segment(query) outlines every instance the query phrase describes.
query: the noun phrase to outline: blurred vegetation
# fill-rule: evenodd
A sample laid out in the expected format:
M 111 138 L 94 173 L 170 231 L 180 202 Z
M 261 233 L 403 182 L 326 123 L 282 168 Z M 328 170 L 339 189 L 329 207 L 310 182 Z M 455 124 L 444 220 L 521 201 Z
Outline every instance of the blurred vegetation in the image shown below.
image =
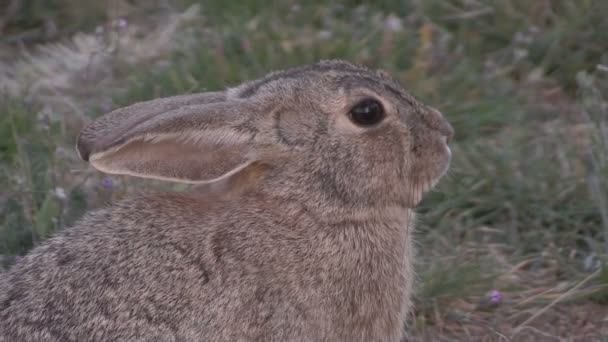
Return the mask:
M 420 285 L 415 328 L 432 340 L 449 337 L 424 330 L 451 320 L 459 327 L 483 323 L 483 331 L 469 333 L 496 337 L 495 329 L 515 329 L 524 321 L 508 310 L 533 311 L 557 297 L 605 306 L 608 286 L 605 270 L 608 252 L 608 18 L 608 1 L 445 0 L 375 1 L 275 1 L 98 1 L 57 0 L 53 1 L 17 1 L 11 16 L 0 16 L 0 47 L 12 52 L 3 66 L 13 82 L 0 100 L 0 255 L 20 256 L 61 227 L 74 223 L 83 213 L 134 192 L 139 181 L 122 177 L 105 178 L 76 159 L 72 144 L 82 123 L 112 108 L 155 97 L 223 88 L 274 70 L 329 58 L 340 58 L 391 71 L 413 94 L 444 112 L 457 131 L 451 172 L 421 206 L 422 219 L 418 232 Z M 71 37 L 79 31 L 100 37 L 104 62 L 68 73 L 64 79 L 43 74 L 49 80 L 43 88 L 24 82 L 14 65 L 30 70 L 56 70 L 41 64 L 46 60 L 24 58 L 36 53 L 38 46 L 52 42 L 70 47 Z M 135 48 L 160 26 L 172 24 L 170 13 L 180 13 L 197 4 L 200 13 L 189 24 L 175 30 L 168 40 L 172 47 L 150 57 Z M 495 288 L 503 292 L 503 306 L 486 308 L 487 292 Z M 565 333 L 594 331 L 606 338 L 608 332 L 596 326 L 570 327 Z M 74 48 L 78 54 L 91 52 Z M 19 58 L 31 64 L 17 64 Z M 79 78 L 84 73 L 93 78 Z

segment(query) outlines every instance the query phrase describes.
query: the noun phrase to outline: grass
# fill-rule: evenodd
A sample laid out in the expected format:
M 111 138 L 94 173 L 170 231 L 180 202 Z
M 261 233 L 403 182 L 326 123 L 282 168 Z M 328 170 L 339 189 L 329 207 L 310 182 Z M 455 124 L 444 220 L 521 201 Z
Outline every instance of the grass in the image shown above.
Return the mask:
M 554 337 L 575 340 L 600 340 L 608 337 L 605 316 L 608 294 L 607 262 L 608 248 L 608 24 L 608 3 L 602 1 L 446 0 L 381 1 L 370 4 L 352 0 L 330 5 L 322 1 L 245 1 L 237 3 L 218 1 L 132 2 L 106 1 L 91 7 L 67 0 L 58 0 L 37 8 L 38 1 L 25 2 L 18 15 L 4 24 L 2 43 L 8 56 L 0 65 L 1 87 L 0 112 L 0 252 L 7 265 L 58 229 L 74 222 L 86 211 L 110 203 L 137 190 L 142 183 L 151 188 L 165 185 L 122 177 L 105 178 L 77 160 L 71 144 L 83 123 L 113 108 L 153 97 L 223 88 L 277 69 L 329 58 L 341 58 L 389 70 L 417 97 L 443 110 L 457 131 L 452 172 L 422 204 L 417 237 L 419 249 L 417 310 L 412 320 L 414 335 L 423 340 L 550 340 Z M 15 41 L 21 33 L 39 30 L 47 22 L 58 22 L 55 36 L 24 42 L 27 56 Z M 488 301 L 491 290 L 501 291 L 501 303 Z M 67 56 L 76 62 L 65 65 L 56 62 Z M 127 28 L 117 24 L 118 18 L 126 18 Z

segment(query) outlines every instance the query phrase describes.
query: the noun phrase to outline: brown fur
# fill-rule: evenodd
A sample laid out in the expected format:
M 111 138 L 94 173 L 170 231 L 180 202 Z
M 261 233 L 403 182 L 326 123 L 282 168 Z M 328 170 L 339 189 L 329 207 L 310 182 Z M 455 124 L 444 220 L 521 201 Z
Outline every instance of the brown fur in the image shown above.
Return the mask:
M 83 130 L 77 145 L 81 157 L 103 171 L 199 184 L 188 193 L 156 194 L 126 200 L 111 207 L 87 214 L 75 227 L 65 229 L 32 251 L 0 279 L 0 341 L 398 341 L 403 337 L 406 315 L 411 308 L 413 207 L 447 170 L 450 156 L 446 143 L 454 132 L 440 113 L 417 102 L 384 72 L 373 72 L 342 61 L 324 61 L 316 64 L 278 72 L 225 91 L 155 100 L 120 109 L 102 117 Z M 347 117 L 351 107 L 365 96 L 380 100 L 388 115 L 380 124 L 366 129 L 353 124 Z

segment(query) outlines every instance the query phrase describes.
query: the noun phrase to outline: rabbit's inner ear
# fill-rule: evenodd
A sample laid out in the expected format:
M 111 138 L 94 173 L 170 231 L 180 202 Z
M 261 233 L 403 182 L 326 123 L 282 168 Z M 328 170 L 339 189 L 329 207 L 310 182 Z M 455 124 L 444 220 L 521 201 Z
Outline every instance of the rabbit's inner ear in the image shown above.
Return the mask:
M 122 174 L 134 176 L 187 183 L 204 183 L 211 182 L 233 171 L 244 167 L 248 162 L 246 158 L 246 144 L 240 144 L 229 145 L 218 143 L 209 143 L 201 144 L 191 141 L 180 139 L 177 135 L 174 137 L 166 136 L 161 140 L 152 141 L 134 140 L 122 145 L 118 149 L 92 155 L 90 161 L 93 166 L 102 171 L 113 174 Z

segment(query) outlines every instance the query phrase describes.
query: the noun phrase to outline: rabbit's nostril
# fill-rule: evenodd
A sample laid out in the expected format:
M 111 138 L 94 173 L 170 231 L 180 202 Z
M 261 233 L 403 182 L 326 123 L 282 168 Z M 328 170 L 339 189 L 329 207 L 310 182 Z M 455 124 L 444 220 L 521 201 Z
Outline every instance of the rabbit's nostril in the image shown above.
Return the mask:
M 435 123 L 431 125 L 436 129 L 442 134 L 446 137 L 446 143 L 450 143 L 454 136 L 454 130 L 450 123 L 446 120 L 441 112 L 435 109 L 431 109 L 433 117 L 431 121 Z

